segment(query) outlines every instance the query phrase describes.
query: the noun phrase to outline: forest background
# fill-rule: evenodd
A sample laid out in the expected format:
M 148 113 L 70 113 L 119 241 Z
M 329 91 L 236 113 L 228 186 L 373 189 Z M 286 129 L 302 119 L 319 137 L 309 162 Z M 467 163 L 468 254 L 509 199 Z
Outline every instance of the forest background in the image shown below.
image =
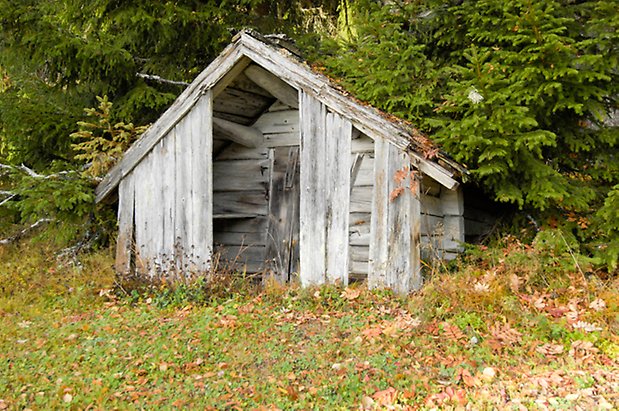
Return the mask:
M 616 271 L 619 258 L 618 55 L 619 17 L 613 1 L 432 1 L 349 1 L 343 0 L 271 2 L 256 0 L 151 2 L 139 1 L 0 1 L 0 198 L 1 232 L 8 238 L 19 238 L 22 228 L 40 222 L 54 228 L 54 236 L 68 241 L 106 244 L 111 235 L 101 227 L 113 227 L 110 209 L 95 210 L 92 187 L 144 128 L 158 118 L 188 83 L 219 53 L 239 28 L 252 27 L 263 33 L 284 33 L 295 39 L 314 67 L 335 79 L 359 98 L 413 123 L 471 171 L 470 182 L 481 187 L 490 199 L 512 205 L 498 236 L 512 233 L 523 241 L 570 253 L 586 270 Z
M 619 405 L 619 216 L 618 53 L 619 19 L 615 1 L 449 0 L 288 0 L 178 1 L 118 0 L 0 0 L 0 410 L 19 409 L 433 409 L 618 409 Z M 450 263 L 424 261 L 426 281 L 421 290 L 404 297 L 354 284 L 303 289 L 271 283 L 257 288 L 254 280 L 236 272 L 221 270 L 192 284 L 131 284 L 120 282 L 113 270 L 116 219 L 112 205 L 94 205 L 94 189 L 101 176 L 229 42 L 245 26 L 267 33 L 285 33 L 296 41 L 314 67 L 339 82 L 356 97 L 413 123 L 471 171 L 467 181 L 500 205 L 501 219 L 480 245 L 467 244 L 462 256 Z

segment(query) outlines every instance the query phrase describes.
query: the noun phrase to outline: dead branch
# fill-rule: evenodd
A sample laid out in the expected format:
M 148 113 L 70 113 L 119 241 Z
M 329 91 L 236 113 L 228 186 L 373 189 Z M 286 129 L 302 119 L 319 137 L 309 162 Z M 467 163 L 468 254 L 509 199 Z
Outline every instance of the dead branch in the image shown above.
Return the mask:
M 12 199 L 17 196 L 17 194 L 9 191 L 5 191 L 1 190 L 0 193 L 0 195 L 3 195 L 8 196 L 0 202 L 0 206 L 2 206 Z
M 60 172 L 47 175 L 41 174 L 38 173 L 23 164 L 16 166 L 0 163 L 0 169 L 13 170 L 17 170 L 23 172 L 29 176 L 33 178 L 40 179 L 45 179 L 43 180 L 49 179 L 63 177 L 74 173 L 74 171 L 60 171 Z
M 164 84 L 169 84 L 177 86 L 187 87 L 190 83 L 185 82 L 166 79 L 161 77 L 157 75 L 153 75 L 142 73 L 136 73 L 136 76 L 144 79 L 153 81 Z
M 43 218 L 36 221 L 36 222 L 25 228 L 13 236 L 0 240 L 0 245 L 7 245 L 13 243 L 18 240 L 22 237 L 29 232 L 42 225 L 53 221 L 53 219 L 47 218 Z

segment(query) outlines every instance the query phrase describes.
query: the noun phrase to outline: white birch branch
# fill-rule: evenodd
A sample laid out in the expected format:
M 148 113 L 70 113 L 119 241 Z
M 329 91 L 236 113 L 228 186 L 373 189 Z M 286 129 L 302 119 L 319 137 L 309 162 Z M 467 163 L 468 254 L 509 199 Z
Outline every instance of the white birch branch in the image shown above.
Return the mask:
M 0 207 L 7 203 L 8 202 L 16 196 L 18 194 L 7 191 L 0 191 L 0 195 L 6 195 L 7 197 L 0 202 Z
M 177 86 L 187 87 L 190 83 L 185 82 L 166 79 L 161 77 L 157 75 L 153 75 L 142 73 L 136 73 L 136 76 L 144 79 L 153 81 L 164 84 L 169 84 Z
M 16 166 L 0 163 L 0 169 L 13 170 L 17 170 L 22 172 L 33 178 L 37 179 L 41 179 L 45 180 L 50 179 L 64 177 L 75 173 L 75 171 L 67 170 L 61 171 L 56 173 L 45 175 L 47 174 L 40 174 L 28 167 L 23 164 Z
M 18 240 L 30 231 L 38 227 L 43 224 L 53 221 L 52 219 L 48 218 L 43 218 L 36 221 L 36 222 L 25 228 L 13 236 L 0 240 L 0 245 L 7 245 L 12 243 Z

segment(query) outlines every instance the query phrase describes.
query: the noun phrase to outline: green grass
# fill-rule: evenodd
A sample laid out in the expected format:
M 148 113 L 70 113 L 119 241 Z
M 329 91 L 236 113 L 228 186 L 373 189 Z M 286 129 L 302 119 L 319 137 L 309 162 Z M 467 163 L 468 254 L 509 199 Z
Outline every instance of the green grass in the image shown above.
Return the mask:
M 333 286 L 307 290 L 271 285 L 257 293 L 228 293 L 198 300 L 199 292 L 170 288 L 132 297 L 99 294 L 100 289 L 112 286 L 109 252 L 87 256 L 81 268 L 59 267 L 50 250 L 34 253 L 20 249 L 3 250 L 0 305 L 0 409 L 360 409 L 454 408 L 489 409 L 547 408 L 556 409 L 601 409 L 618 406 L 619 378 L 617 326 L 617 288 L 610 283 L 594 289 L 589 283 L 557 295 L 546 295 L 539 289 L 508 290 L 500 278 L 484 280 L 493 286 L 479 294 L 471 290 L 480 270 L 459 269 L 456 273 L 439 275 L 431 280 L 421 293 L 400 299 L 387 292 L 354 288 L 346 290 Z M 565 308 L 577 313 L 579 319 L 596 325 L 602 330 L 588 332 L 577 329 L 561 310 Z M 599 296 L 607 305 L 600 311 L 588 307 Z M 557 347 L 563 351 L 553 354 L 543 353 Z

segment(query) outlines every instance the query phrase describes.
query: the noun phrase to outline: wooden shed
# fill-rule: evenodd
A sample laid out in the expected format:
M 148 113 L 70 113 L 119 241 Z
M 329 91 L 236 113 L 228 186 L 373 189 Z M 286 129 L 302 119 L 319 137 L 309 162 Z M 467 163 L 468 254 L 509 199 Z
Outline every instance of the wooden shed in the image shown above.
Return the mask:
M 466 170 L 442 153 L 412 126 L 359 102 L 311 68 L 298 56 L 295 48 L 284 40 L 244 30 L 195 80 L 131 148 L 97 188 L 97 202 L 118 194 L 119 231 L 115 269 L 121 274 L 135 273 L 154 277 L 195 275 L 209 271 L 214 254 L 248 272 L 267 272 L 284 282 L 297 273 L 303 285 L 367 278 L 370 287 L 386 286 L 403 293 L 421 286 L 421 258 L 451 258 L 460 250 L 464 237 L 463 196 L 457 179 Z

